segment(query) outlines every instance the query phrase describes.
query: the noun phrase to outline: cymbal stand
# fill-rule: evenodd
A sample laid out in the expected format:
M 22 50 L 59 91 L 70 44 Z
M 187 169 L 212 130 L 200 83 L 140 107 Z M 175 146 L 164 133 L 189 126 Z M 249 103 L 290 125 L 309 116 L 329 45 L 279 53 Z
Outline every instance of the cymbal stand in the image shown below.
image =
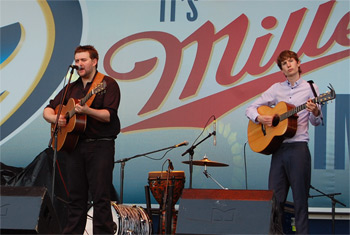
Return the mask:
M 207 137 L 206 137 L 202 140 L 201 141 L 194 145 L 194 144 L 182 154 L 182 156 L 187 155 L 185 154 L 189 153 L 189 167 L 190 177 L 189 188 L 192 189 L 192 182 L 193 166 L 193 161 L 194 149 L 200 144 L 213 135 L 215 136 L 216 135 L 216 131 L 211 132 L 213 133 L 209 133 Z
M 228 188 L 223 187 L 218 181 L 211 176 L 212 175 L 208 173 L 207 169 L 207 165 L 205 165 L 205 170 L 203 172 L 206 177 L 211 179 L 220 187 L 225 190 L 228 190 Z
M 132 159 L 140 157 L 151 154 L 162 151 L 175 148 L 178 147 L 176 145 L 168 147 L 153 151 L 141 154 L 136 155 L 128 158 L 124 158 L 116 161 L 113 163 L 118 163 L 122 164 L 120 166 L 120 204 L 123 204 L 123 197 L 124 179 L 124 170 L 126 162 Z
M 71 68 L 70 76 L 64 93 L 61 98 L 60 103 L 59 109 L 58 109 L 52 135 L 49 141 L 48 147 L 51 147 L 53 140 L 54 137 L 54 146 L 53 165 L 52 184 L 51 193 L 51 197 L 53 203 L 54 201 L 54 197 L 55 179 L 55 175 L 57 156 L 57 139 L 59 127 L 58 125 L 58 121 L 62 111 L 64 99 L 65 99 L 67 92 L 68 91 L 70 82 L 73 74 L 74 68 Z
M 321 195 L 309 196 L 310 198 L 317 197 L 325 196 L 331 199 L 332 203 L 332 234 L 335 234 L 335 207 L 336 203 L 337 203 L 345 207 L 346 207 L 346 205 L 339 201 L 334 198 L 334 196 L 339 195 L 341 195 L 341 193 L 326 194 L 323 192 L 315 188 L 311 185 L 310 184 L 310 188 L 313 189 L 318 192 L 322 194 Z

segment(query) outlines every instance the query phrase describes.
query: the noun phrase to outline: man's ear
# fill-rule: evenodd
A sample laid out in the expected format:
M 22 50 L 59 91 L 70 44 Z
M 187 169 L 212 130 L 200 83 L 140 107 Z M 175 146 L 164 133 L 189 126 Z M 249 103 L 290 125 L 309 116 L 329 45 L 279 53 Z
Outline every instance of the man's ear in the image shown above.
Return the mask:
M 96 67 L 97 63 L 98 62 L 96 58 L 94 58 L 93 61 L 93 66 Z

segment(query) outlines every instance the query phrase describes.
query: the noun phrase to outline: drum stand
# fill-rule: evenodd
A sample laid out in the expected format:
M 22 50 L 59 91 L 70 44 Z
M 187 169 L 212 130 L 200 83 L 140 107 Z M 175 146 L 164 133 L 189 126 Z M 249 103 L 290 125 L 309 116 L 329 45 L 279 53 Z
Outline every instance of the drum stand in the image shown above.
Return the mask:
M 159 216 L 158 233 L 159 234 L 174 234 L 176 228 L 177 216 L 174 207 L 173 203 L 174 185 L 168 185 L 168 192 L 162 196 L 163 203 L 161 203 L 159 209 L 154 209 L 152 210 L 151 205 L 150 192 L 150 188 L 147 184 L 145 187 L 146 202 L 147 212 L 150 218 L 152 218 L 152 211 L 155 211 Z
M 206 177 L 211 179 L 220 187 L 222 188 L 220 189 L 228 190 L 228 188 L 223 187 L 220 183 L 211 176 L 207 171 L 207 167 L 205 164 L 205 170 L 203 172 Z
M 189 153 L 189 167 L 190 177 L 189 188 L 192 189 L 192 181 L 193 167 L 193 163 L 194 149 L 200 144 L 213 135 L 215 136 L 216 135 L 216 131 L 212 131 L 214 132 L 208 134 L 208 136 L 204 138 L 204 139 L 197 143 L 198 144 L 193 145 L 182 154 L 182 156 L 187 155 L 185 154 Z

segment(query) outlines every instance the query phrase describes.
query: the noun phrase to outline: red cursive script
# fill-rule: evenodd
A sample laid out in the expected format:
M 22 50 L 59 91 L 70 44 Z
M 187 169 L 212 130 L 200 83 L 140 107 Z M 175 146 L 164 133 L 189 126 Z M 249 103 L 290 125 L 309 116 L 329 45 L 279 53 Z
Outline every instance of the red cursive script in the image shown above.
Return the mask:
M 291 13 L 278 43 L 270 59 L 263 65 L 261 64 L 268 48 L 273 35 L 269 33 L 256 39 L 250 54 L 243 68 L 239 71 L 235 71 L 235 63 L 244 44 L 245 37 L 248 31 L 249 21 L 246 15 L 242 14 L 216 34 L 214 26 L 209 20 L 182 42 L 172 35 L 164 32 L 143 32 L 129 36 L 113 45 L 105 55 L 104 66 L 108 75 L 120 80 L 133 80 L 146 75 L 152 71 L 156 65 L 158 58 L 154 57 L 144 61 L 136 62 L 133 70 L 127 73 L 119 73 L 113 70 L 111 66 L 113 57 L 122 47 L 138 40 L 151 39 L 160 43 L 164 48 L 166 52 L 165 66 L 159 82 L 151 96 L 137 115 L 143 115 L 151 112 L 162 106 L 174 83 L 179 69 L 183 50 L 195 42 L 198 47 L 196 57 L 190 74 L 179 99 L 183 99 L 195 96 L 199 90 L 210 61 L 210 57 L 215 43 L 223 38 L 228 37 L 227 45 L 217 70 L 216 77 L 217 83 L 223 86 L 233 86 L 247 74 L 262 77 L 253 81 L 234 87 L 155 116 L 125 128 L 121 131 L 126 132 L 152 128 L 181 127 L 201 127 L 208 117 L 214 114 L 217 118 L 227 113 L 242 103 L 262 92 L 274 83 L 285 79 L 280 72 L 264 76 L 275 63 L 275 59 L 282 50 L 291 48 L 296 39 L 304 18 L 307 13 L 307 8 L 303 8 Z M 349 32 L 350 12 L 344 15 L 334 29 L 333 33 L 324 45 L 319 45 L 322 34 L 327 27 L 328 20 L 337 1 L 332 0 L 319 6 L 309 31 L 303 43 L 298 52 L 299 56 L 306 55 L 310 57 L 316 57 L 321 55 L 337 44 L 346 47 L 350 46 Z M 325 56 L 303 64 L 303 72 L 311 72 L 321 67 L 349 57 L 350 51 L 347 49 L 341 52 Z M 267 30 L 276 26 L 278 21 L 274 16 L 267 16 L 262 21 L 262 27 Z M 185 120 L 180 120 L 175 117 L 193 110 L 205 110 L 199 114 L 195 114 Z

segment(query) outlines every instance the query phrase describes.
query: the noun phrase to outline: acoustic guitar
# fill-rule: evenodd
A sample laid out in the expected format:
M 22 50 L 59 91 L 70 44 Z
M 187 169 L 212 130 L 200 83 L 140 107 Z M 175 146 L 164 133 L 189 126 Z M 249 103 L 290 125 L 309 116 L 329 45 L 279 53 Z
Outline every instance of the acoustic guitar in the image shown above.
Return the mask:
M 65 115 L 67 121 L 67 125 L 63 127 L 58 127 L 57 138 L 57 151 L 64 150 L 68 152 L 72 151 L 75 147 L 78 141 L 80 135 L 85 131 L 86 125 L 87 116 L 83 114 L 79 114 L 75 113 L 75 106 L 79 101 L 82 106 L 95 94 L 97 94 L 105 90 L 106 86 L 107 86 L 105 80 L 99 84 L 93 89 L 83 98 L 80 101 L 71 97 L 68 101 L 67 104 L 62 106 L 61 115 Z M 55 128 L 55 124 L 51 124 L 52 147 L 55 149 L 55 138 L 54 134 Z M 55 113 L 57 114 L 59 110 L 61 105 L 60 105 L 55 108 Z
M 251 149 L 255 152 L 264 154 L 268 155 L 273 153 L 276 149 L 277 150 L 282 143 L 284 139 L 293 137 L 297 130 L 297 120 L 298 116 L 295 114 L 307 108 L 305 103 L 297 107 L 294 106 L 285 102 L 279 102 L 276 106 L 272 108 L 268 106 L 260 106 L 258 109 L 258 113 L 262 115 L 269 115 L 273 116 L 272 126 L 263 125 L 259 123 L 257 124 L 250 120 L 248 124 L 248 142 Z M 330 91 L 312 99 L 312 102 L 319 104 L 324 104 L 331 100 L 335 99 L 336 95 L 334 89 L 330 84 Z

